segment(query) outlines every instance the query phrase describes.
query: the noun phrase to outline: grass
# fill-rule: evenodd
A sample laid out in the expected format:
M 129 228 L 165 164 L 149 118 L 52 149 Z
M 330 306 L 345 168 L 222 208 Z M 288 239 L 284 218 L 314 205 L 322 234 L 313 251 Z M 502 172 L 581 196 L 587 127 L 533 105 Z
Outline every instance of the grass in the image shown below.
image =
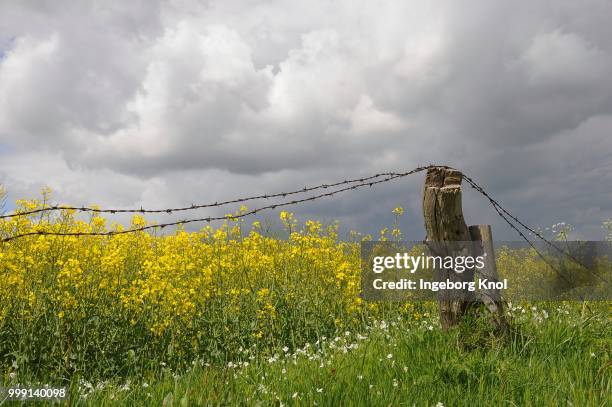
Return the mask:
M 80 404 L 93 405 L 308 405 L 437 406 L 542 405 L 605 406 L 611 404 L 610 345 L 609 304 L 602 303 L 587 311 L 578 304 L 565 305 L 545 304 L 534 308 L 514 307 L 514 333 L 504 339 L 495 338 L 473 321 L 449 332 L 443 332 L 426 320 L 418 322 L 400 320 L 374 323 L 362 334 L 346 333 L 311 344 L 293 352 L 279 349 L 276 355 L 254 355 L 244 349 L 242 359 L 224 366 L 197 366 L 183 375 L 164 374 L 160 380 L 145 386 L 141 383 L 120 389 L 116 386 L 108 386 L 80 400 Z M 479 342 L 478 348 L 462 344 Z

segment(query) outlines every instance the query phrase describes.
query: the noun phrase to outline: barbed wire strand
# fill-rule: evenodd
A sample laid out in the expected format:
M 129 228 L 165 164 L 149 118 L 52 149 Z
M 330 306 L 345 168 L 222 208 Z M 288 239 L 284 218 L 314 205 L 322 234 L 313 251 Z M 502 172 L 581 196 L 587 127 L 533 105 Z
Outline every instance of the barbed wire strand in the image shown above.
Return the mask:
M 272 204 L 234 215 L 229 215 L 214 217 L 210 217 L 187 219 L 171 222 L 147 225 L 141 227 L 124 230 L 116 230 L 105 232 L 60 232 L 46 231 L 42 230 L 26 232 L 6 237 L 0 241 L 7 242 L 28 236 L 112 236 L 154 229 L 201 222 L 210 222 L 218 220 L 233 220 L 253 215 L 266 210 L 278 208 L 316 200 L 327 197 L 330 197 L 339 193 L 369 186 L 369 187 L 420 172 L 437 166 L 429 165 L 431 166 L 418 167 L 410 171 L 402 173 L 394 173 L 379 180 L 360 183 L 325 193 L 281 203 Z
M 608 284 L 611 283 L 591 269 L 570 253 L 560 248 L 551 241 L 540 234 L 528 226 L 513 215 L 494 199 L 479 185 L 471 178 L 465 175 L 461 175 L 471 187 L 483 195 L 490 203 L 496 211 L 499 216 L 514 230 L 518 233 L 520 237 L 528 243 L 532 249 L 534 249 L 540 258 L 546 262 L 546 264 L 554 270 L 556 274 L 562 277 L 566 283 L 571 284 L 571 282 L 537 249 L 535 245 L 516 225 L 517 224 L 521 226 L 562 254 L 566 256 L 604 282 Z M 512 223 L 511 218 L 516 224 Z
M 136 209 L 103 209 L 85 206 L 54 205 L 43 208 L 39 208 L 27 211 L 23 211 L 5 215 L 0 215 L 0 219 L 6 219 L 31 215 L 39 213 L 66 210 L 72 210 L 82 212 L 119 214 L 117 213 L 165 213 L 170 214 L 177 212 L 193 210 L 205 208 L 218 207 L 255 200 L 276 198 L 280 197 L 284 198 L 288 196 L 310 192 L 321 189 L 326 189 L 354 183 L 366 183 L 372 180 L 385 176 L 403 175 L 404 176 L 436 167 L 450 169 L 450 167 L 430 164 L 432 165 L 418 167 L 405 173 L 388 172 L 380 173 L 366 177 L 345 180 L 329 184 L 322 184 L 291 191 L 268 194 L 239 198 L 218 202 L 203 204 L 193 204 L 189 206 L 172 208 L 156 209 L 146 209 L 142 208 Z

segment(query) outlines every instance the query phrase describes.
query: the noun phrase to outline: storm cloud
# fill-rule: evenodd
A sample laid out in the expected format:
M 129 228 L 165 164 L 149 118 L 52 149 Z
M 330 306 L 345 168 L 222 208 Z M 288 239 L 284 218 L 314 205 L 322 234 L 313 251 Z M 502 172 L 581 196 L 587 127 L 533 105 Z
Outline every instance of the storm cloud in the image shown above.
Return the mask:
M 508 2 L 496 1 L 374 1 L 212 1 L 180 0 L 117 2 L 79 1 L 58 3 L 41 1 L 0 2 L 0 180 L 15 198 L 35 195 L 42 185 L 50 185 L 58 201 L 79 204 L 164 207 L 286 189 L 389 170 L 399 171 L 434 162 L 462 169 L 490 190 L 507 207 L 533 225 L 543 227 L 563 220 L 576 225 L 576 237 L 602 238 L 601 221 L 612 216 L 612 29 L 608 21 L 612 4 L 605 0 Z M 421 237 L 420 195 L 422 176 L 364 192 L 357 192 L 295 209 L 302 216 L 340 220 L 352 228 L 370 232 L 388 224 L 393 206 L 407 206 L 405 225 L 411 237 Z M 513 238 L 482 198 L 466 191 L 465 210 L 468 223 L 493 223 L 498 237 Z

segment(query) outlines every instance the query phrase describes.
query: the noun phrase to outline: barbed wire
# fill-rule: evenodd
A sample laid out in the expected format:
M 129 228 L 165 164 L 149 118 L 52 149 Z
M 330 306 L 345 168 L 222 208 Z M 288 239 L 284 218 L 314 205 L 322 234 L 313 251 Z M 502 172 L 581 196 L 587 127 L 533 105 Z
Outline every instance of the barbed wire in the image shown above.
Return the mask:
M 405 173 L 388 172 L 380 173 L 366 177 L 345 180 L 329 184 L 322 184 L 291 191 L 271 194 L 265 194 L 211 203 L 201 204 L 192 204 L 189 206 L 172 208 L 156 209 L 146 209 L 142 208 L 136 209 L 106 209 L 84 206 L 55 205 L 26 211 L 22 211 L 6 215 L 1 215 L 0 219 L 6 219 L 31 215 L 46 212 L 66 210 L 72 210 L 82 212 L 119 214 L 120 213 L 164 213 L 171 214 L 178 212 L 200 209 L 204 208 L 219 207 L 231 204 L 242 203 L 254 200 L 276 198 L 280 197 L 284 198 L 288 196 L 310 192 L 321 189 L 333 188 L 342 185 L 364 183 L 386 176 L 400 175 L 404 176 L 423 171 L 432 168 L 446 168 L 450 169 L 450 167 L 437 165 L 431 165 L 419 167 Z
M 330 197 L 339 193 L 365 187 L 369 187 L 417 173 L 433 168 L 451 168 L 444 166 L 429 165 L 416 168 L 407 172 L 399 173 L 388 173 L 383 179 L 373 180 L 380 177 L 380 174 L 371 177 L 363 178 L 367 182 L 362 182 L 346 187 L 329 192 L 311 196 L 306 198 L 268 205 L 234 215 L 185 219 L 173 222 L 147 225 L 140 227 L 123 230 L 115 230 L 104 232 L 59 232 L 40 230 L 26 232 L 6 237 L 0 240 L 2 243 L 29 236 L 112 236 L 154 229 L 162 229 L 167 227 L 176 226 L 192 223 L 206 222 L 210 222 L 218 220 L 234 220 L 256 214 L 263 211 L 317 200 L 326 197 Z M 343 184 L 353 183 L 357 181 L 344 181 L 334 184 L 328 184 L 339 186 Z M 244 198 L 239 202 L 243 202 L 248 198 Z M 273 194 L 277 196 L 281 196 L 284 194 Z M 325 187 L 319 185 L 317 189 Z M 287 195 L 290 193 L 283 193 Z
M 516 225 L 517 224 L 537 237 L 560 253 L 569 258 L 577 264 L 585 269 L 604 282 L 608 284 L 611 283 L 601 276 L 570 253 L 562 249 L 538 232 L 524 223 L 506 209 L 494 199 L 479 185 L 471 177 L 462 174 L 462 178 L 474 189 L 484 196 L 490 203 L 497 213 L 512 229 L 518 233 L 521 238 L 527 242 L 532 249 L 536 251 L 537 255 L 558 275 L 567 283 L 571 285 L 571 281 L 562 273 L 539 251 L 535 245 Z M 515 225 L 512 221 L 516 222 Z

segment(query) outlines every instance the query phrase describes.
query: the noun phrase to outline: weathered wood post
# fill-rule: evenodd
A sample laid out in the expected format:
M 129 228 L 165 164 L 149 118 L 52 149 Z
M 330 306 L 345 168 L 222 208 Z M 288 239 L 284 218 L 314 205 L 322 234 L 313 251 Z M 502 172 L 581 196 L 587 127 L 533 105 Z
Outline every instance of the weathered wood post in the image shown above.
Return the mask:
M 492 282 L 498 282 L 499 278 L 496 266 L 491 225 L 473 225 L 468 227 L 472 240 L 475 242 L 474 247 L 474 256 L 484 256 L 484 267 L 480 269 L 476 269 L 476 277 L 480 279 L 485 279 Z M 508 331 L 508 325 L 503 312 L 503 306 L 499 290 L 495 289 L 485 289 L 479 291 L 479 299 L 493 315 L 493 320 L 496 327 L 499 331 L 504 332 Z
M 445 242 L 467 242 L 471 241 L 470 233 L 463 217 L 461 187 L 462 175 L 459 171 L 443 167 L 436 167 L 428 170 L 426 176 L 423 197 L 423 209 L 425 228 L 427 233 L 426 242 L 433 242 L 438 255 L 444 256 L 448 255 L 455 256 L 461 252 L 470 250 L 461 243 L 451 243 L 447 246 Z M 468 309 L 474 298 L 472 293 L 466 290 L 442 290 L 438 292 L 438 299 L 440 310 L 440 317 L 442 328 L 446 330 L 453 326 L 457 325 Z M 449 280 L 453 282 L 473 279 L 473 270 L 466 270 L 465 274 L 459 275 L 452 270 L 438 270 L 438 279 L 442 281 Z
M 443 167 L 436 167 L 428 170 L 425 181 L 423 196 L 423 210 L 428 246 L 438 251 L 437 255 L 446 255 L 455 256 L 460 255 L 485 256 L 484 267 L 480 269 L 465 270 L 460 276 L 452 270 L 439 270 L 438 279 L 454 281 L 474 281 L 474 276 L 491 281 L 499 281 L 495 260 L 492 235 L 490 225 L 473 225 L 468 228 L 463 217 L 461 188 L 462 176 L 460 171 Z M 438 295 L 441 324 L 444 331 L 456 325 L 474 304 L 483 304 L 493 314 L 495 327 L 503 333 L 509 328 L 503 313 L 503 308 L 499 290 L 489 289 L 479 291 L 477 296 L 466 290 L 440 291 Z

